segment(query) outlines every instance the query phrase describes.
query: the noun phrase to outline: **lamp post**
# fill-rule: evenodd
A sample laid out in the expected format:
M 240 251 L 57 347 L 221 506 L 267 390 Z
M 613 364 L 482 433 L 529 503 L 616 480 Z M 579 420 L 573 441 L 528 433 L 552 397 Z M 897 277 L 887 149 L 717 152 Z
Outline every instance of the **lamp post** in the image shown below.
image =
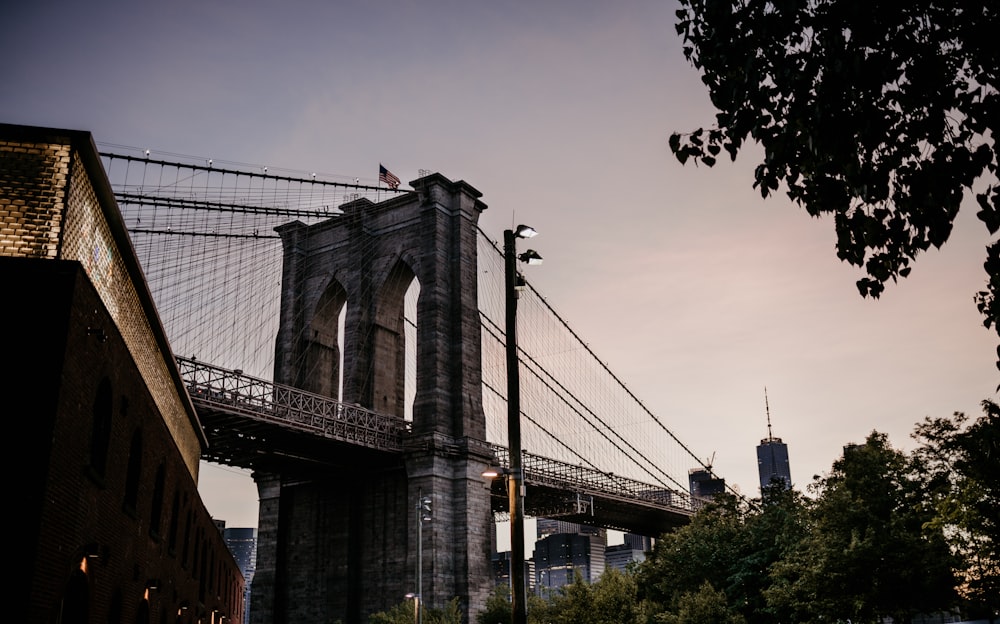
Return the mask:
M 415 507 L 417 524 L 417 556 L 416 575 L 417 589 L 416 593 L 412 595 L 415 602 L 415 620 L 416 624 L 422 624 L 422 613 L 423 609 L 422 598 L 422 522 L 431 520 L 431 498 L 422 496 L 422 488 L 418 488 L 418 493 L 417 502 Z M 408 593 L 407 597 L 411 597 Z
M 414 601 L 414 623 L 418 623 L 420 605 L 419 595 L 412 593 L 407 593 L 403 598 Z
M 524 541 L 525 537 L 524 520 L 524 478 L 521 451 L 519 371 L 517 353 L 516 320 L 518 289 L 521 282 L 516 263 L 518 259 L 533 265 L 541 262 L 541 257 L 530 249 L 519 257 L 516 252 L 516 238 L 531 238 L 537 233 L 528 226 L 520 225 L 514 230 L 504 230 L 504 247 L 506 290 L 506 363 L 507 371 L 508 443 L 510 455 L 510 470 L 508 476 L 508 489 L 511 530 L 511 590 L 512 624 L 527 624 Z

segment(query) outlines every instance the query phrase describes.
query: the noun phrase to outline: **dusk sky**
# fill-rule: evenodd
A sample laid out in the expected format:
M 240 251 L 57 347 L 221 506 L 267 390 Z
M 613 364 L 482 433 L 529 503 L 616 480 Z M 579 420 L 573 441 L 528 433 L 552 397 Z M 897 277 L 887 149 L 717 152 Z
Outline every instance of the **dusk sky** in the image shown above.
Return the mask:
M 763 201 L 751 182 L 761 151 L 752 147 L 712 168 L 679 165 L 666 146 L 670 133 L 710 125 L 715 115 L 697 72 L 685 62 L 675 30 L 674 2 L 284 1 L 77 2 L 40 0 L 1 4 L 0 121 L 90 131 L 96 142 L 342 176 L 375 185 L 380 161 L 406 183 L 428 169 L 476 187 L 489 207 L 479 225 L 496 240 L 514 223 L 529 223 L 542 234 L 531 243 L 546 259 L 528 278 L 612 370 L 698 455 L 714 458 L 715 471 L 749 495 L 757 495 L 755 446 L 767 435 L 764 392 L 766 386 L 774 432 L 788 444 L 793 481 L 799 489 L 829 470 L 847 442 L 860 442 L 873 430 L 887 432 L 893 445 L 907 450 L 915 423 L 959 411 L 978 417 L 982 400 L 997 398 L 996 335 L 985 329 L 972 297 L 987 284 L 983 265 L 990 237 L 968 197 L 947 245 L 918 257 L 911 275 L 875 301 L 860 298 L 854 283 L 863 273 L 836 259 L 833 219 L 813 219 L 781 195 Z M 209 511 L 232 526 L 256 526 L 256 493 L 251 481 L 231 470 L 205 466 L 200 487 Z

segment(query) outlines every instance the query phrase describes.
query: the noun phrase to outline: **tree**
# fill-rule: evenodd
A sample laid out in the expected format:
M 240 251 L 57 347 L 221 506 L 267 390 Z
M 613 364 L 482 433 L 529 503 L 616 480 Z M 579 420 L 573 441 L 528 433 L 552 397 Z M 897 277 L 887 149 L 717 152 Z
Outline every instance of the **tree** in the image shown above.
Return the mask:
M 510 590 L 509 585 L 503 585 L 495 587 L 487 599 L 484 610 L 477 614 L 476 619 L 477 624 L 508 624 L 511 620 Z
M 374 613 L 369 618 L 370 624 L 412 624 L 415 619 L 414 604 L 412 600 L 405 600 L 387 611 Z M 425 624 L 461 624 L 462 616 L 457 596 L 451 600 L 442 608 L 425 607 L 422 619 Z
M 683 593 L 697 593 L 706 583 L 725 592 L 730 584 L 730 572 L 742 554 L 745 507 L 740 500 L 730 495 L 721 495 L 697 513 L 688 524 L 662 536 L 657 540 L 651 553 L 638 567 L 638 580 L 641 596 L 663 607 L 672 606 Z
M 935 516 L 930 526 L 933 530 L 941 530 L 961 562 L 960 571 L 962 578 L 960 589 L 972 617 L 996 617 L 1000 610 L 1000 515 L 997 511 L 1000 507 L 1000 406 L 990 401 L 983 401 L 983 416 L 969 425 L 964 414 L 956 413 L 950 418 L 927 419 L 917 427 L 913 436 L 921 444 L 912 455 L 914 470 L 924 485 L 926 503 Z
M 764 591 L 769 604 L 792 615 L 792 621 L 834 620 L 874 621 L 887 616 L 902 624 L 909 622 L 916 613 L 927 613 L 951 608 L 956 604 L 953 558 L 941 531 L 928 528 L 933 515 L 920 503 L 921 485 L 912 479 L 906 456 L 890 446 L 886 435 L 873 431 L 864 444 L 847 447 L 842 458 L 835 462 L 831 474 L 815 483 L 817 498 L 810 510 L 808 533 L 798 546 L 772 569 L 773 585 Z
M 676 612 L 670 611 L 658 614 L 654 618 L 655 624 L 744 624 L 745 620 L 740 615 L 731 613 L 728 607 L 725 594 L 717 591 L 706 581 L 697 591 L 687 591 L 678 596 Z
M 809 504 L 798 491 L 784 489 L 784 483 L 778 483 L 764 489 L 759 503 L 755 506 L 754 511 L 746 516 L 742 555 L 734 564 L 730 574 L 730 585 L 726 592 L 739 600 L 733 605 L 750 624 L 789 620 L 789 614 L 766 602 L 765 593 L 772 583 L 770 572 L 774 566 L 797 547 L 805 537 L 806 524 L 804 520 Z
M 997 149 L 995 141 L 1000 104 L 997 76 L 1000 58 L 994 35 L 1000 31 L 1000 4 L 991 0 L 886 2 L 766 0 L 680 0 L 676 30 L 683 39 L 685 56 L 701 73 L 717 112 L 715 127 L 670 136 L 669 146 L 681 163 L 693 159 L 711 167 L 723 149 L 734 159 L 749 139 L 762 145 L 765 159 L 756 168 L 754 185 L 765 198 L 785 183 L 787 195 L 814 217 L 832 213 L 837 234 L 837 257 L 867 271 L 857 285 L 862 296 L 879 297 L 887 281 L 907 276 L 918 253 L 947 242 L 964 194 L 976 185 L 980 219 L 992 235 L 1000 229 L 1000 188 L 997 183 Z M 986 288 L 974 296 L 986 326 L 1000 332 L 1000 240 L 989 245 L 984 265 L 988 278 Z
M 710 600 L 706 597 L 706 584 L 717 594 L 726 597 L 728 610 L 750 624 L 776 621 L 776 610 L 765 602 L 763 591 L 771 584 L 769 569 L 803 538 L 803 526 L 800 519 L 805 505 L 800 494 L 780 488 L 765 491 L 762 500 L 745 502 L 730 496 L 722 496 L 698 513 L 689 524 L 661 537 L 648 557 L 638 568 L 637 579 L 640 595 L 657 605 L 659 610 L 677 614 L 681 598 L 699 596 L 698 601 Z
M 613 568 L 606 570 L 592 586 L 593 604 L 598 617 L 596 621 L 600 624 L 624 624 L 633 623 L 638 624 L 645 621 L 646 606 L 638 597 L 638 588 L 634 574 L 630 572 L 623 572 Z

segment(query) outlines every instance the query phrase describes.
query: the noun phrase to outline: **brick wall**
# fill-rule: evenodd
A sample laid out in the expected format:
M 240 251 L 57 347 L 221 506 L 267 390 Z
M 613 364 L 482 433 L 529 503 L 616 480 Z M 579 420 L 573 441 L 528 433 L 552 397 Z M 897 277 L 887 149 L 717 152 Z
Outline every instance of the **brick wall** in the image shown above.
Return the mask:
M 0 124 L 0 284 L 4 288 L 0 317 L 5 371 L 0 380 L 8 432 L 8 533 L 16 540 L 13 578 L 8 581 L 11 622 L 212 622 L 242 619 L 243 578 L 198 494 L 196 482 L 202 432 L 182 385 L 89 133 Z
M 149 608 L 152 622 L 173 622 L 183 606 L 189 607 L 192 617 L 214 611 L 236 618 L 241 615 L 243 582 L 238 569 L 197 492 L 197 488 L 116 326 L 77 262 L 0 258 L 0 275 L 6 291 L 19 306 L 3 311 L 2 326 L 18 328 L 11 342 L 19 371 L 4 380 L 6 396 L 39 397 L 13 415 L 30 426 L 23 440 L 32 442 L 23 487 L 26 492 L 24 513 L 16 519 L 14 535 L 32 536 L 32 572 L 20 579 L 25 586 L 24 621 L 54 621 L 70 578 L 85 560 L 90 601 L 89 621 L 103 622 L 118 609 L 123 621 L 133 621 L 140 608 Z M 95 403 L 102 382 L 111 388 L 111 417 L 104 474 L 94 469 L 92 438 L 95 421 Z M 126 496 L 129 467 L 138 465 L 135 503 Z M 133 442 L 137 434 L 141 440 L 141 459 L 136 465 Z M 157 470 L 163 470 L 162 491 L 157 491 Z M 155 579 L 157 589 L 146 590 Z M 163 503 L 154 506 L 157 495 Z

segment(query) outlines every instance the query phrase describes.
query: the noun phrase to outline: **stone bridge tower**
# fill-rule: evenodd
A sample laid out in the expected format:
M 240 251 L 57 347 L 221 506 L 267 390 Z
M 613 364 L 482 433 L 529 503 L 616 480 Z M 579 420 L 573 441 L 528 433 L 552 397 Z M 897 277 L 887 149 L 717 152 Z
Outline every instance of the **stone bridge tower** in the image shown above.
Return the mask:
M 415 398 L 412 409 L 412 430 L 402 455 L 353 450 L 325 457 L 277 459 L 254 472 L 260 496 L 258 563 L 252 588 L 251 621 L 257 624 L 304 622 L 363 622 L 369 614 L 399 604 L 407 593 L 416 592 L 417 542 L 416 503 L 419 495 L 431 497 L 434 517 L 422 526 L 422 583 L 423 604 L 439 608 L 457 596 L 468 620 L 484 603 L 491 586 L 490 551 L 492 520 L 488 488 L 480 475 L 492 460 L 486 447 L 481 388 L 481 332 L 477 301 L 477 221 L 485 206 L 472 186 L 433 174 L 410 183 L 416 191 L 376 204 L 363 199 L 342 206 L 344 214 L 310 227 L 296 221 L 278 228 L 284 251 L 280 329 L 276 340 L 275 381 L 403 417 L 405 355 L 404 296 L 414 279 L 418 283 Z M 339 394 L 341 350 L 343 354 L 343 397 Z M 338 322 L 346 305 L 342 332 Z

